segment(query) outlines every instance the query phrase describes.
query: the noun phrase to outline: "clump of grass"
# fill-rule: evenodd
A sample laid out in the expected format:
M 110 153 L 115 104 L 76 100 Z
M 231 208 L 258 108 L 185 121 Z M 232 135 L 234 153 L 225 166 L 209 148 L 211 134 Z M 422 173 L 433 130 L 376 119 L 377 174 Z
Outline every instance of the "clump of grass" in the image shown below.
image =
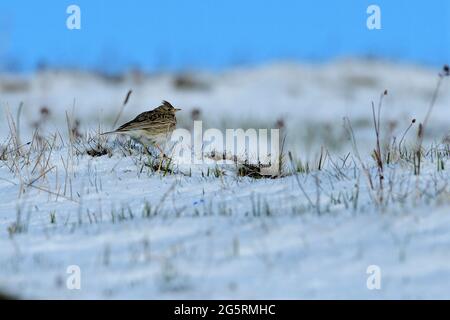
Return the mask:
M 329 157 L 329 152 L 322 146 L 320 150 L 320 153 L 316 154 L 316 158 L 312 162 L 307 160 L 303 161 L 299 158 L 294 158 L 291 153 L 290 159 L 291 165 L 291 169 L 292 173 L 304 174 L 308 174 L 314 171 L 322 171 Z
M 263 174 L 262 175 L 261 169 L 264 167 L 260 164 L 254 165 L 246 162 L 245 163 L 239 164 L 237 168 L 237 176 L 244 177 L 249 177 L 255 179 L 267 178 L 268 177 Z
M 112 156 L 112 148 L 108 145 L 107 141 L 107 137 L 100 134 L 101 130 L 100 123 L 96 131 L 92 134 L 88 133 L 85 138 L 81 139 L 77 139 L 71 146 L 77 151 L 75 153 L 78 155 L 82 155 L 86 154 L 92 157 L 99 157 L 107 155 L 110 157 Z
M 11 224 L 7 229 L 9 236 L 12 237 L 17 234 L 26 233 L 28 230 L 28 226 L 30 221 L 31 215 L 31 214 L 30 210 L 24 220 L 23 218 L 21 206 L 17 208 L 16 217 L 16 221 Z
M 279 178 L 284 176 L 282 171 L 283 165 L 283 150 L 282 150 L 278 159 L 278 163 L 273 165 L 269 160 L 266 164 L 259 161 L 253 163 L 246 159 L 245 160 L 236 155 L 232 155 L 226 152 L 220 153 L 213 151 L 209 153 L 205 153 L 204 156 L 212 160 L 217 161 L 228 161 L 233 163 L 235 167 L 237 177 L 247 177 L 255 179 L 259 179 L 268 178 L 272 179 Z M 224 171 L 219 168 L 217 165 L 214 170 L 208 168 L 206 176 L 210 176 L 212 172 L 216 178 L 224 176 Z M 204 176 L 203 172 L 201 176 Z
M 304 174 L 309 174 L 311 171 L 310 165 L 308 161 L 305 162 L 305 163 L 300 159 L 296 160 L 291 160 L 293 161 L 293 165 L 292 165 L 294 174 L 295 173 Z
M 215 178 L 219 178 L 225 176 L 225 171 L 221 169 L 217 164 L 214 168 L 214 169 L 209 168 L 209 167 L 207 168 L 206 177 L 214 176 Z M 205 175 L 203 171 L 202 172 L 202 177 L 205 177 Z M 191 173 L 190 174 L 191 176 Z
M 142 210 L 142 217 L 145 218 L 150 218 L 152 215 L 152 207 L 150 203 L 146 200 L 144 203 L 144 206 Z
M 141 174 L 145 167 L 149 168 L 151 173 L 160 173 L 164 176 L 176 174 L 172 158 L 168 157 L 152 155 L 153 154 L 148 154 L 147 157 L 147 161 L 144 161 L 141 167 L 140 172 Z
M 105 155 L 110 154 L 110 150 L 107 149 L 102 147 L 101 145 L 97 145 L 95 148 L 89 149 L 85 152 L 92 157 L 100 157 Z
M 56 213 L 57 212 L 54 211 L 50 212 L 49 216 L 50 218 L 50 224 L 56 224 Z

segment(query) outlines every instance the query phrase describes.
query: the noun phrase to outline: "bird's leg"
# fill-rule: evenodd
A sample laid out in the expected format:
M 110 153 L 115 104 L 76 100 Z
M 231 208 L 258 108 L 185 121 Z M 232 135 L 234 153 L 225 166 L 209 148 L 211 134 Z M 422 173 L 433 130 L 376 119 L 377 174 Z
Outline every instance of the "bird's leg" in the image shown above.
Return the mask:
M 162 149 L 158 144 L 154 143 L 154 144 L 159 151 L 160 151 L 160 155 L 161 159 L 159 164 L 158 171 L 160 171 L 164 159 L 170 159 L 164 152 Z
M 160 160 L 158 168 L 158 173 L 161 169 L 163 160 L 167 157 L 166 156 L 164 152 L 158 145 L 158 144 L 155 143 L 156 148 L 160 151 Z

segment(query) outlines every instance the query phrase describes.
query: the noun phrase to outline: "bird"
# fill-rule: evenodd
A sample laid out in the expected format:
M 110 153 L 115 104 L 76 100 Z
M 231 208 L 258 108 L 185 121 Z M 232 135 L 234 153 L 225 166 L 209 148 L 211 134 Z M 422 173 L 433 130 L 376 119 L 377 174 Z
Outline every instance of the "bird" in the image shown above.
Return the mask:
M 129 136 L 138 141 L 146 147 L 150 144 L 154 146 L 164 155 L 164 152 L 161 145 L 166 143 L 175 129 L 177 121 L 175 113 L 181 110 L 181 109 L 173 107 L 173 105 L 167 101 L 163 100 L 160 106 L 152 110 L 141 113 L 132 120 L 122 125 L 117 129 L 113 131 L 103 133 L 102 135 L 115 134 L 121 134 Z

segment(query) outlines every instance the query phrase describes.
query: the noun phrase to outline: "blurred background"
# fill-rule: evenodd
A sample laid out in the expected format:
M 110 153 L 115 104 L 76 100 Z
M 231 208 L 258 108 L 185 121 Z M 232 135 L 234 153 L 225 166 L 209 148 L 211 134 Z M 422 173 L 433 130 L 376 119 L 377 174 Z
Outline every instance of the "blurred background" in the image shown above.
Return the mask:
M 0 42 L 1 70 L 6 71 L 31 71 L 41 66 L 66 67 L 101 70 L 107 72 L 119 72 L 132 68 L 139 68 L 146 71 L 158 71 L 196 69 L 221 69 L 237 65 L 252 65 L 281 60 L 292 60 L 318 62 L 347 56 L 373 57 L 439 66 L 448 59 L 450 53 L 449 2 L 444 0 L 418 1 L 403 0 L 389 1 L 343 0 L 338 2 L 326 0 L 306 1 L 287 0 L 247 1 L 208 1 L 204 0 L 182 1 L 150 1 L 130 0 L 125 2 L 101 0 L 53 1 L 4 0 L 0 4 Z M 382 30 L 371 31 L 366 28 L 367 6 L 375 4 L 381 8 Z M 81 7 L 81 30 L 68 30 L 65 23 L 68 16 L 66 9 L 71 3 Z
M 151 109 L 164 99 L 184 108 L 179 125 L 189 127 L 192 119 L 202 119 L 217 127 L 282 127 L 304 147 L 320 144 L 341 150 L 343 135 L 341 118 L 347 116 L 354 121 L 356 129 L 370 129 L 371 101 L 376 100 L 385 89 L 389 90 L 385 116 L 392 135 L 408 126 L 412 118 L 424 116 L 442 65 L 450 60 L 450 2 L 443 0 L 420 1 L 400 0 L 285 1 L 213 1 L 150 1 L 130 0 L 125 2 L 101 0 L 53 1 L 4 0 L 0 4 L 0 105 L 14 114 L 22 104 L 23 132 L 37 127 L 45 120 L 52 130 L 64 127 L 65 111 L 70 110 L 84 131 L 101 126 L 109 129 L 128 90 L 133 89 L 133 95 L 120 121 L 128 120 L 139 112 Z M 67 7 L 74 4 L 81 8 L 81 30 L 70 30 L 66 27 Z M 369 30 L 366 25 L 368 6 L 377 4 L 381 10 L 381 30 Z M 442 115 L 433 119 L 437 134 L 445 136 L 446 124 Z M 444 85 L 437 108 L 445 108 L 449 101 L 448 85 Z M 7 128 L 3 125 L 0 134 L 7 134 Z

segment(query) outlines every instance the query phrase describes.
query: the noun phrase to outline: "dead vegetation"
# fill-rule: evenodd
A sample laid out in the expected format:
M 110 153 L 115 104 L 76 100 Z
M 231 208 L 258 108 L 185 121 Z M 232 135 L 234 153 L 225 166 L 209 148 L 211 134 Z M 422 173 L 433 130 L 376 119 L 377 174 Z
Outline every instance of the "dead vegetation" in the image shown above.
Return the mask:
M 449 75 L 448 67 L 444 67 L 424 121 L 418 125 L 417 142 L 413 147 L 406 144 L 405 139 L 417 122 L 415 118 L 403 126 L 383 123 L 383 101 L 387 94 L 385 90 L 380 96 L 377 107 L 372 102 L 372 115 L 374 135 L 374 142 L 370 162 L 361 156 L 351 121 L 345 117 L 344 123 L 353 151 L 342 157 L 334 155 L 326 146 L 322 146 L 313 161 L 303 160 L 289 151 L 285 154 L 285 139 L 283 139 L 281 154 L 276 164 L 259 162 L 254 163 L 224 154 L 210 154 L 208 158 L 216 160 L 230 160 L 234 165 L 234 177 L 237 184 L 242 177 L 253 180 L 266 179 L 293 178 L 299 190 L 298 205 L 293 212 L 305 212 L 312 211 L 321 214 L 329 212 L 336 206 L 344 206 L 346 210 L 358 211 L 366 209 L 368 204 L 361 201 L 361 180 L 366 181 L 367 191 L 372 204 L 379 210 L 384 210 L 391 204 L 404 205 L 411 203 L 446 201 L 450 198 L 450 192 L 444 172 L 450 159 L 450 144 L 432 144 L 427 150 L 423 146 L 424 135 L 443 79 Z M 156 152 L 149 152 L 146 148 L 128 140 L 117 139 L 110 141 L 99 133 L 103 131 L 100 125 L 94 132 L 82 133 L 79 121 L 66 112 L 66 133 L 41 134 L 52 111 L 45 107 L 40 110 L 40 119 L 35 125 L 31 141 L 23 141 L 20 132 L 20 108 L 15 118 L 7 109 L 6 118 L 10 134 L 0 148 L 0 166 L 5 166 L 15 179 L 0 179 L 17 187 L 19 200 L 29 195 L 31 190 L 49 195 L 48 199 L 54 201 L 64 199 L 82 207 L 83 191 L 73 188 L 73 182 L 77 177 L 77 165 L 86 157 L 91 160 L 100 157 L 116 157 L 118 166 L 124 157 L 134 162 L 136 176 L 161 177 L 180 175 L 191 178 L 193 173 L 181 170 L 174 164 L 171 155 L 163 157 Z M 10 236 L 28 231 L 31 210 L 18 206 L 15 221 L 8 226 Z M 203 179 L 216 178 L 222 181 L 230 172 L 218 165 L 213 168 L 209 167 L 200 173 Z M 102 192 L 102 177 L 88 165 L 89 186 L 97 192 Z M 111 210 L 112 221 L 122 221 L 132 219 L 135 215 L 132 209 L 124 207 L 118 211 Z M 114 122 L 118 121 L 131 96 L 132 90 L 129 90 Z M 93 223 L 101 220 L 96 213 L 87 211 L 88 220 Z M 339 183 L 353 181 L 353 189 L 340 189 Z M 153 210 L 159 209 L 149 204 L 142 215 L 154 215 Z M 57 213 L 52 211 L 50 215 L 51 224 L 58 224 Z M 423 172 L 424 165 L 432 163 L 434 168 L 432 172 Z M 277 119 L 277 126 L 286 131 L 286 125 L 282 119 Z M 231 208 L 219 208 L 218 212 L 233 213 Z M 273 210 L 267 203 L 264 210 L 272 214 Z M 199 112 L 192 115 L 193 119 L 200 116 Z M 79 221 L 83 221 L 84 211 L 80 215 Z

